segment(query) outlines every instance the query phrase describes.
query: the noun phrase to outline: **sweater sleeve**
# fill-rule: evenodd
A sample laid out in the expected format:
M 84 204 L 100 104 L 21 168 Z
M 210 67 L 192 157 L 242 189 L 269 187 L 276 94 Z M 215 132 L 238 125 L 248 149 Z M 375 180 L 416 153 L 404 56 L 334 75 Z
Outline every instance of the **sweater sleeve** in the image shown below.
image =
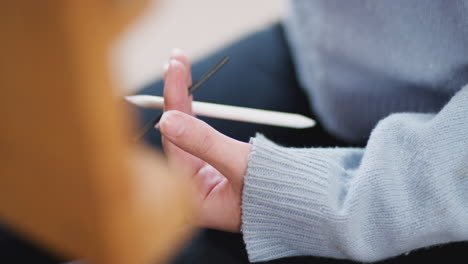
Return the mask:
M 391 115 L 379 122 L 373 131 L 365 148 L 316 148 L 306 149 L 281 147 L 258 135 L 250 141 L 253 145 L 245 178 L 242 207 L 242 230 L 249 257 L 252 262 L 269 260 L 284 257 L 307 255 L 349 259 L 359 261 L 377 261 L 423 247 L 451 242 L 468 240 L 468 84 L 453 97 L 447 105 L 437 114 L 400 113 Z

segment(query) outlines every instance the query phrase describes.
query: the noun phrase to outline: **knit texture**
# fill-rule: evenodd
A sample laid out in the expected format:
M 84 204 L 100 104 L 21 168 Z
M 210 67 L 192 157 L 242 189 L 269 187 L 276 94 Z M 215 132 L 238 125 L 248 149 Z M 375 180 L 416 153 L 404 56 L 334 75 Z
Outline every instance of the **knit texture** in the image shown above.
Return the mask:
M 402 112 L 411 112 L 434 113 L 439 111 L 462 86 L 468 82 L 468 0 L 390 0 L 292 0 L 290 4 L 289 14 L 285 22 L 287 35 L 297 69 L 300 83 L 309 95 L 310 103 L 321 122 L 332 134 L 349 141 L 365 141 L 378 121 L 393 113 Z
M 250 261 L 254 262 L 292 256 L 307 255 L 352 259 L 358 261 L 377 261 L 404 253 L 414 249 L 448 242 L 468 240 L 468 85 L 452 98 L 448 104 L 437 114 L 400 113 L 391 115 L 379 122 L 373 131 L 365 149 L 349 148 L 287 148 L 276 145 L 260 135 L 252 139 L 253 149 L 250 155 L 243 192 L 242 217 L 242 230 Z
M 468 86 L 462 87 L 468 83 L 468 0 L 348 0 L 293 0 L 290 6 L 290 12 L 286 22 L 286 32 L 300 80 L 322 125 L 331 133 L 349 141 L 369 141 L 364 149 L 340 148 L 315 148 L 309 149 L 287 148 L 276 145 L 260 135 L 252 140 L 253 147 L 245 177 L 242 210 L 242 230 L 250 261 L 262 261 L 291 256 L 310 255 L 366 261 L 377 261 L 423 247 L 450 242 L 468 240 Z
M 274 144 L 260 135 L 252 140 L 253 148 L 245 177 L 242 210 L 242 229 L 250 261 L 261 261 L 290 256 L 310 255 L 366 261 L 375 261 L 398 255 L 422 247 L 468 239 L 468 87 L 462 88 L 468 81 L 468 0 L 394 0 L 390 1 L 376 0 L 292 0 L 290 6 L 290 12 L 285 23 L 287 35 L 300 80 L 322 125 L 333 134 L 349 141 L 369 140 L 365 149 L 335 148 L 316 148 L 308 149 L 286 148 Z

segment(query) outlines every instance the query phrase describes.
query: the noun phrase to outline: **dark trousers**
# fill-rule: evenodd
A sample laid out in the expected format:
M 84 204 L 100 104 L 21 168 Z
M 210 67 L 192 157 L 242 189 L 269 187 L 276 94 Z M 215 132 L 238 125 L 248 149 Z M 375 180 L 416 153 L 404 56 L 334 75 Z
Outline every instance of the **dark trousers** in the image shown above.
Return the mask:
M 275 25 L 265 30 L 246 37 L 202 60 L 193 64 L 193 77 L 195 81 L 222 56 L 231 56 L 231 61 L 201 88 L 194 94 L 195 100 L 282 111 L 299 113 L 313 117 L 307 96 L 302 90 L 297 81 L 295 72 L 281 25 Z M 248 263 L 247 256 L 241 234 L 236 234 L 206 229 L 202 229 L 179 251 L 170 262 L 174 264 L 197 263 L 203 264 L 220 263 Z M 315 146 L 349 146 L 351 145 L 332 136 L 319 125 L 311 129 L 297 130 L 206 118 L 201 118 L 221 132 L 236 139 L 247 141 L 258 132 L 262 133 L 272 140 L 283 145 L 304 147 Z M 57 263 L 49 255 L 11 234 L 1 233 L 0 229 L 0 263 Z M 424 263 L 429 261 L 459 263 L 468 263 L 468 243 L 453 243 L 453 244 L 418 250 L 410 254 L 384 261 L 384 263 Z M 275 260 L 268 263 L 353 263 L 348 261 L 309 257 L 295 257 Z M 148 86 L 138 93 L 142 94 L 162 95 L 163 83 L 159 81 Z M 154 130 L 146 135 L 145 140 L 156 148 L 161 149 L 160 134 Z M 158 110 L 138 110 L 141 124 L 145 123 L 158 114 Z M 4 262 L 2 256 L 15 257 L 16 262 Z

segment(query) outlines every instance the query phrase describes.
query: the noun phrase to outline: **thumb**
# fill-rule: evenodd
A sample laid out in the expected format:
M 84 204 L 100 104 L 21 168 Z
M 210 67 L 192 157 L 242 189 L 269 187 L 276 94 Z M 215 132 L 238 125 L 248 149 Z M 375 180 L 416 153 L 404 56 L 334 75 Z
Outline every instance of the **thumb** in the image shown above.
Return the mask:
M 164 137 L 180 148 L 203 160 L 214 167 L 226 177 L 237 187 L 242 188 L 243 177 L 247 167 L 248 158 L 251 148 L 250 144 L 235 140 L 220 133 L 204 122 L 191 116 L 181 112 L 172 110 L 165 112 L 160 121 L 159 128 Z

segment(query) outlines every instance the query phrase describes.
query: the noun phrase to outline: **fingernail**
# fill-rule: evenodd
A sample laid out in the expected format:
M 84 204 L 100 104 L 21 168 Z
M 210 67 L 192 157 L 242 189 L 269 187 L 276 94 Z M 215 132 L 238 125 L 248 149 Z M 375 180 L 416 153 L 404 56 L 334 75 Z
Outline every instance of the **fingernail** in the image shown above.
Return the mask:
M 185 124 L 183 118 L 176 114 L 170 113 L 164 113 L 158 125 L 158 129 L 166 136 L 172 137 L 176 137 L 180 136 L 184 133 L 185 129 Z
M 182 49 L 178 48 L 174 48 L 172 51 L 172 55 L 184 55 L 185 53 Z
M 169 67 L 175 64 L 183 64 L 181 62 L 176 59 L 171 59 L 169 62 Z

